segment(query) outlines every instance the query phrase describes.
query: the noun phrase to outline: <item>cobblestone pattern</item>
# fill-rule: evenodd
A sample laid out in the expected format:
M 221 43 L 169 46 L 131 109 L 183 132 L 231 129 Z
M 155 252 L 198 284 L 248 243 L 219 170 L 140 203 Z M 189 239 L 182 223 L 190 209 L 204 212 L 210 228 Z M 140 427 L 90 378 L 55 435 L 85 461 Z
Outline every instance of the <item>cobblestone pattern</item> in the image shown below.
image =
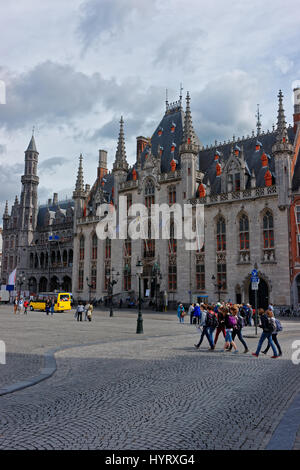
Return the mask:
M 299 389 L 300 369 L 289 360 L 291 339 L 299 338 L 300 330 L 296 331 L 294 327 L 280 337 L 285 357 L 276 361 L 264 356 L 257 359 L 249 355 L 206 351 L 206 345 L 199 351 L 193 349 L 193 344 L 197 338 L 194 327 L 167 322 L 148 321 L 147 328 L 155 337 L 131 335 L 132 319 L 120 319 L 113 325 L 105 320 L 94 322 L 94 329 L 103 340 L 102 344 L 69 349 L 56 354 L 58 370 L 50 379 L 35 386 L 14 394 L 3 396 L 0 400 L 0 449 L 166 449 L 261 449 L 265 447 L 287 407 Z M 248 342 L 252 351 L 258 340 L 249 338 Z M 111 329 L 117 329 L 117 335 L 111 340 Z M 84 332 L 88 325 L 77 325 Z

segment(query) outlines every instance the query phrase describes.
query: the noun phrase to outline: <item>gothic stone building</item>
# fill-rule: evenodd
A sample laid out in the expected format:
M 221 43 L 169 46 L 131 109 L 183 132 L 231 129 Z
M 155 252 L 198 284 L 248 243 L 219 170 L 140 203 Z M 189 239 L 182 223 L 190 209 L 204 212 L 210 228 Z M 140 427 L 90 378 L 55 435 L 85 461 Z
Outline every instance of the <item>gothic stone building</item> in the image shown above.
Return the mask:
M 138 258 L 143 262 L 142 285 L 142 296 L 154 302 L 157 297 L 167 299 L 169 303 L 188 302 L 197 298 L 212 301 L 218 299 L 236 302 L 254 302 L 254 292 L 251 288 L 250 274 L 255 266 L 259 275 L 258 305 L 264 307 L 270 302 L 280 305 L 291 305 L 289 245 L 289 210 L 292 192 L 296 184 L 295 169 L 299 168 L 298 152 L 300 139 L 298 125 L 287 127 L 283 107 L 283 94 L 279 92 L 277 126 L 270 132 L 261 132 L 261 125 L 258 117 L 256 135 L 239 138 L 204 148 L 195 133 L 192 122 L 189 93 L 187 95 L 185 112 L 181 100 L 172 104 L 167 103 L 165 114 L 151 138 L 137 137 L 136 163 L 130 168 L 127 161 L 122 117 L 115 160 L 111 173 L 107 168 L 107 153 L 100 149 L 97 177 L 90 191 L 84 190 L 82 160 L 81 156 L 74 195 L 74 233 L 73 293 L 75 298 L 87 299 L 89 295 L 97 298 L 106 297 L 112 276 L 118 280 L 113 292 L 123 297 L 138 296 L 138 279 L 136 275 L 136 265 Z M 175 239 L 172 221 L 169 240 L 150 238 L 142 240 L 97 239 L 96 228 L 101 216 L 96 214 L 99 203 L 107 202 L 117 209 L 119 195 L 127 196 L 127 206 L 137 203 L 145 204 L 149 208 L 152 203 L 204 204 L 205 222 L 205 244 L 197 250 L 185 251 L 185 240 Z
M 54 194 L 53 199 L 49 199 L 47 205 L 38 205 L 37 189 L 39 184 L 38 169 L 38 158 L 39 154 L 36 147 L 34 136 L 33 135 L 25 154 L 25 171 L 21 179 L 22 187 L 20 201 L 16 198 L 9 215 L 8 203 L 6 203 L 5 212 L 3 216 L 3 243 L 2 284 L 8 284 L 9 274 L 17 268 L 17 280 L 20 276 L 26 279 L 22 285 L 16 285 L 16 289 L 29 292 L 33 294 L 40 292 L 51 292 L 62 289 L 71 293 L 72 285 L 73 241 L 73 216 L 74 212 L 73 201 L 67 201 L 59 202 L 57 193 Z

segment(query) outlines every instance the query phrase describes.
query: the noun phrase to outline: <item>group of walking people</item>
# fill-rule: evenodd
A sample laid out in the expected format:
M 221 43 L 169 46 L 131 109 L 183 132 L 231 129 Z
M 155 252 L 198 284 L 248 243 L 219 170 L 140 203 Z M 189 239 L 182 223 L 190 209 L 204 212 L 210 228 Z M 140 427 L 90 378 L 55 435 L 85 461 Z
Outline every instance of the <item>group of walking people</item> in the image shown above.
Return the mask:
M 20 313 L 18 314 L 23 314 L 27 315 L 27 313 L 29 305 L 29 300 L 17 297 L 14 301 L 14 314 Z
M 195 304 L 190 306 L 188 313 L 191 319 L 190 322 L 195 323 L 200 332 L 200 337 L 198 343 L 194 346 L 199 349 L 205 336 L 207 338 L 211 351 L 215 350 L 220 333 L 222 333 L 225 341 L 223 346 L 224 352 L 231 351 L 238 353 L 236 339 L 237 337 L 244 348 L 244 353 L 248 353 L 249 349 L 243 335 L 242 331 L 244 327 L 251 324 L 251 317 L 245 309 L 243 305 L 219 303 L 215 305 L 203 304 Z M 263 330 L 256 350 L 252 355 L 258 358 L 263 344 L 267 338 L 268 342 L 267 347 L 261 352 L 266 354 L 271 346 L 273 353 L 272 359 L 282 356 L 282 350 L 278 341 L 278 333 L 282 330 L 282 326 L 279 320 L 274 317 L 272 306 L 265 310 L 261 308 L 258 311 L 258 326 Z M 180 323 L 183 323 L 186 313 L 182 304 L 179 304 L 177 314 Z
M 76 311 L 74 316 L 77 321 L 82 321 L 82 317 L 83 313 L 85 314 L 84 317 L 84 321 L 91 321 L 92 319 L 93 306 L 91 302 L 86 302 L 85 305 L 83 301 L 79 301 Z

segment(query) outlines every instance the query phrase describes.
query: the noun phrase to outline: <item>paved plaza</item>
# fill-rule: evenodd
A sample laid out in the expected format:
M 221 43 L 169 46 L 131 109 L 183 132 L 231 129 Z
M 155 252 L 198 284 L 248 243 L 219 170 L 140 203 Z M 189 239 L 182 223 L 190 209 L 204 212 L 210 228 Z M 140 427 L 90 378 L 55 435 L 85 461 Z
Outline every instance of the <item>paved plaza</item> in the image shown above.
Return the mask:
M 300 391 L 300 366 L 291 363 L 292 342 L 300 339 L 300 323 L 295 320 L 282 321 L 284 329 L 279 338 L 284 354 L 282 358 L 274 360 L 261 354 L 258 359 L 243 353 L 235 354 L 222 352 L 223 338 L 219 337 L 216 351 L 210 352 L 205 338 L 200 351 L 193 346 L 198 339 L 197 328 L 187 323 L 179 324 L 176 314 L 144 312 L 144 334 L 136 335 L 137 311 L 117 311 L 111 319 L 108 312 L 96 311 L 92 322 L 76 322 L 73 312 L 57 313 L 52 317 L 40 312 L 29 312 L 27 316 L 13 314 L 11 306 L 0 306 L 0 339 L 6 343 L 6 365 L 0 365 L 0 449 L 84 449 L 145 450 L 258 449 L 277 448 L 282 444 L 286 448 L 299 448 L 300 413 L 297 398 Z M 250 351 L 254 351 L 258 340 L 254 335 L 254 328 L 246 327 L 244 331 Z

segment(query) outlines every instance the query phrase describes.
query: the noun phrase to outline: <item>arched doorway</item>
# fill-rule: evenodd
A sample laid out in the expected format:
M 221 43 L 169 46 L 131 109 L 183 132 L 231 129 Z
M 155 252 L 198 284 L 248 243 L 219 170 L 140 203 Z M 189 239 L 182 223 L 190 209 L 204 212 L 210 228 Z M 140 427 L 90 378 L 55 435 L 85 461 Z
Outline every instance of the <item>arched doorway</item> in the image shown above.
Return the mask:
M 28 285 L 30 293 L 31 294 L 36 294 L 37 292 L 37 282 L 36 278 L 32 277 L 30 279 L 29 277 Z
M 236 298 L 236 302 L 237 304 L 241 304 L 242 302 L 242 298 L 241 289 L 240 285 L 237 285 L 235 291 Z
M 42 277 L 39 282 L 39 292 L 47 292 L 47 286 L 48 282 L 46 278 L 44 277 Z
M 67 292 L 72 292 L 72 282 L 70 277 L 66 276 L 63 278 L 62 291 Z
M 259 287 L 257 293 L 257 307 L 260 308 L 266 309 L 268 307 L 269 303 L 269 289 L 267 284 L 265 280 L 261 278 L 260 277 Z M 249 302 L 253 307 L 255 304 L 255 291 L 251 289 L 251 281 L 249 284 Z
M 53 276 L 50 281 L 50 287 L 49 291 L 51 292 L 55 292 L 54 291 L 59 289 L 59 281 L 57 277 L 55 276 Z

